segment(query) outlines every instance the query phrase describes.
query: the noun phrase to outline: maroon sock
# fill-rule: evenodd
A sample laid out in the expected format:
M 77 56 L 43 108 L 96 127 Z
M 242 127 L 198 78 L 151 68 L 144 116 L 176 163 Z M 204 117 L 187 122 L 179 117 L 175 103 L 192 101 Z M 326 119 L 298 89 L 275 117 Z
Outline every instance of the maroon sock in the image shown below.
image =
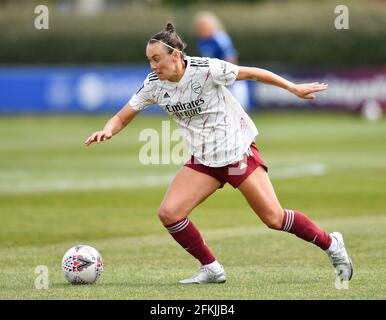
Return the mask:
M 186 218 L 170 225 L 165 226 L 174 239 L 186 250 L 194 257 L 200 261 L 202 265 L 205 265 L 214 262 L 216 259 L 206 244 L 203 238 L 198 230 L 191 221 Z
M 330 235 L 325 232 L 318 227 L 306 216 L 300 212 L 292 210 L 284 209 L 284 216 L 281 230 L 294 234 L 298 237 L 313 243 L 319 247 L 324 250 L 328 249 L 332 241 Z

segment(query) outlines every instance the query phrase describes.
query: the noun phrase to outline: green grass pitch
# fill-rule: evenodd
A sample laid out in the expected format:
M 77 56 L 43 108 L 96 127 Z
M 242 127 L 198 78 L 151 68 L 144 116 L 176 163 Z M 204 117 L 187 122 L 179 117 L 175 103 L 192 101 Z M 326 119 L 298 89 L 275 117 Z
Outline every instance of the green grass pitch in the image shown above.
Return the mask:
M 334 286 L 335 275 L 326 255 L 318 248 L 289 234 L 270 230 L 257 218 L 238 191 L 228 186 L 214 194 L 189 216 L 199 228 L 220 262 L 225 266 L 228 277 L 223 285 L 180 286 L 177 281 L 194 273 L 199 265 L 168 234 L 157 219 L 157 208 L 178 165 L 142 165 L 137 157 L 143 143 L 138 138 L 142 128 L 161 129 L 161 121 L 168 118 L 140 116 L 122 132 L 107 143 L 85 147 L 82 142 L 92 132 L 102 127 L 110 115 L 87 117 L 0 117 L 0 299 L 278 299 L 386 299 L 386 158 L 386 120 L 370 123 L 354 115 L 318 113 L 263 113 L 253 117 L 260 132 L 257 143 L 263 157 L 270 169 L 271 178 L 282 206 L 302 211 L 328 232 L 341 231 L 354 264 L 354 276 L 347 289 L 339 290 Z M 73 286 L 65 281 L 60 267 L 63 254 L 72 246 L 81 243 L 96 247 L 102 253 L 106 271 L 95 285 Z M 49 289 L 35 289 L 35 268 L 43 264 L 49 269 Z

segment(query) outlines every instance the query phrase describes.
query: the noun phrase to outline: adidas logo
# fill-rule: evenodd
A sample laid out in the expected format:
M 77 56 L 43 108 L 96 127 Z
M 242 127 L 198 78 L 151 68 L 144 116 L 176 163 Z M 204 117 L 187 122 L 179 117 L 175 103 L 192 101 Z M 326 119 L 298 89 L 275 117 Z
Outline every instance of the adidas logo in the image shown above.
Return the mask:
M 170 98 L 169 94 L 166 92 L 165 93 L 163 97 L 166 98 Z
M 246 168 L 247 168 L 247 163 L 243 162 L 240 164 L 240 169 L 242 170 Z

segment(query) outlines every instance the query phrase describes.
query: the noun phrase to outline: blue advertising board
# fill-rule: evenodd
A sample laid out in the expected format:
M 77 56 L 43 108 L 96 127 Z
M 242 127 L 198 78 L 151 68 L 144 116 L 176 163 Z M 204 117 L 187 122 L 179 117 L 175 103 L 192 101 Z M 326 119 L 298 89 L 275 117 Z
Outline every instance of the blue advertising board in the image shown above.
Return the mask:
M 149 68 L 124 66 L 108 67 L 91 66 L 83 67 L 0 67 L 0 113 L 18 113 L 23 112 L 27 113 L 42 112 L 109 112 L 119 110 L 138 89 L 149 72 Z
M 0 114 L 37 113 L 94 113 L 103 112 L 112 113 L 118 111 L 140 87 L 150 70 L 148 65 L 118 65 L 116 66 L 40 66 L 0 67 Z M 260 109 L 279 107 L 302 107 L 341 108 L 351 111 L 357 110 L 365 105 L 378 105 L 382 108 L 386 109 L 386 67 L 380 67 L 369 69 L 355 69 L 335 71 L 327 70 L 322 71 L 300 70 L 280 72 L 275 72 L 296 83 L 314 82 L 314 81 L 325 82 L 329 84 L 328 90 L 317 94 L 317 98 L 313 101 L 299 99 L 285 90 L 255 81 L 247 81 L 247 90 L 242 91 L 243 107 L 248 111 Z M 156 106 L 145 109 L 146 113 L 162 112 L 161 108 Z

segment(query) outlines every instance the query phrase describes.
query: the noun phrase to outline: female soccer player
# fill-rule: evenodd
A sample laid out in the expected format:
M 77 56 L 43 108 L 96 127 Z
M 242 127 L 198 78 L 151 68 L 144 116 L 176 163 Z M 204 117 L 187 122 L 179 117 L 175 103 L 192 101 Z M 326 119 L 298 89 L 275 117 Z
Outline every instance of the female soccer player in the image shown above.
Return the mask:
M 313 243 L 326 252 L 338 275 L 343 280 L 350 280 L 353 272 L 351 261 L 344 245 L 342 235 L 337 232 L 329 234 L 322 230 L 301 212 L 282 208 L 277 198 L 267 173 L 268 169 L 261 158 L 254 142 L 258 131 L 250 118 L 225 86 L 232 84 L 236 80 L 256 80 L 280 87 L 303 99 L 315 99 L 313 93 L 326 90 L 328 85 L 320 83 L 295 84 L 267 70 L 251 67 L 242 67 L 218 59 L 190 57 L 183 54 L 186 45 L 177 34 L 173 25 L 168 23 L 165 30 L 154 35 L 147 43 L 146 54 L 153 72 L 148 75 L 142 86 L 123 108 L 107 122 L 103 130 L 97 131 L 85 140 L 86 145 L 107 140 L 127 126 L 140 111 L 149 105 L 158 104 L 184 129 L 191 158 L 177 173 L 171 183 L 159 208 L 158 214 L 162 223 L 171 235 L 187 252 L 200 261 L 201 266 L 196 274 L 190 278 L 178 281 L 183 284 L 199 283 L 221 283 L 227 281 L 224 269 L 209 248 L 198 230 L 188 217 L 194 208 L 227 182 L 239 189 L 253 210 L 269 228 L 291 233 L 304 240 Z

